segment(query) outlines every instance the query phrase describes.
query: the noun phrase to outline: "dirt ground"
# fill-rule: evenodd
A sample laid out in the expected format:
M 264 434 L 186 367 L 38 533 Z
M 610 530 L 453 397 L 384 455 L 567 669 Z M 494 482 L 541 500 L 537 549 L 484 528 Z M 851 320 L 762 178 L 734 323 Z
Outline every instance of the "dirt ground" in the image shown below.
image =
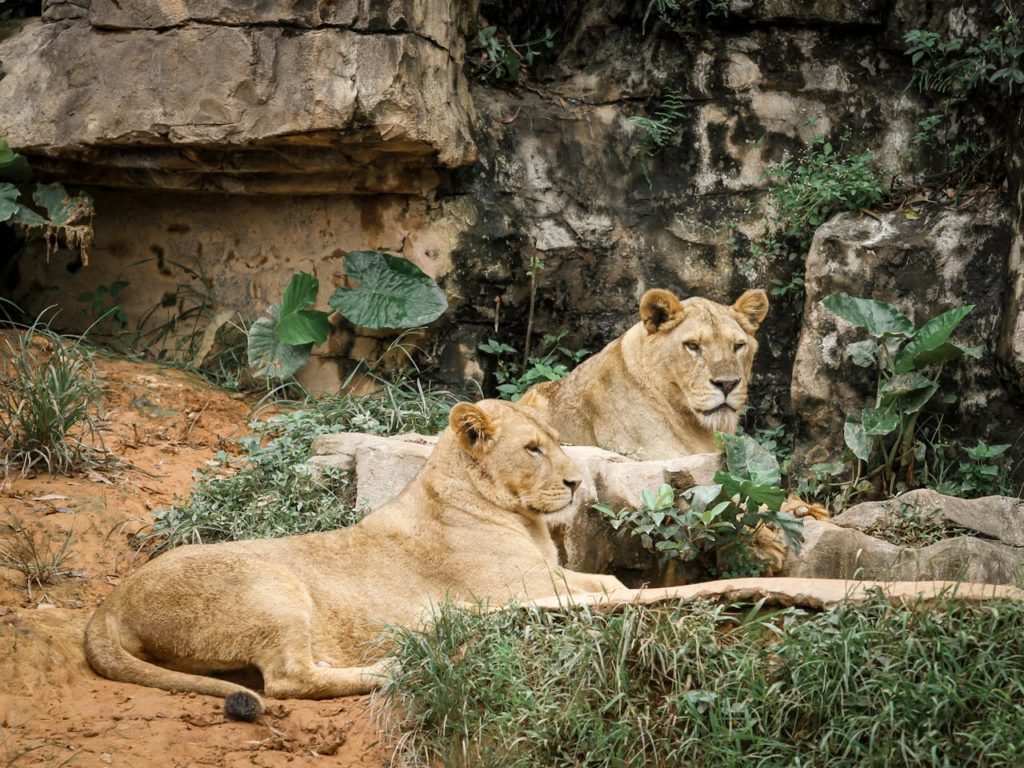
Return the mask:
M 130 545 L 132 535 L 152 520 L 152 512 L 187 494 L 194 472 L 246 432 L 252 403 L 209 386 L 196 376 L 156 365 L 97 357 L 96 370 L 106 387 L 102 435 L 105 448 L 122 463 L 119 468 L 70 477 L 0 478 L 0 536 L 10 536 L 13 524 L 33 533 L 39 546 L 57 549 L 71 529 L 69 574 L 44 588 L 26 589 L 23 576 L 14 570 L 0 572 L 0 766 L 292 766 L 318 765 L 377 766 L 388 764 L 391 752 L 381 743 L 367 697 L 324 701 L 268 700 L 268 711 L 254 724 L 226 721 L 218 698 L 173 693 L 100 679 L 88 667 L 81 648 L 83 630 L 90 614 L 118 582 L 147 559 Z

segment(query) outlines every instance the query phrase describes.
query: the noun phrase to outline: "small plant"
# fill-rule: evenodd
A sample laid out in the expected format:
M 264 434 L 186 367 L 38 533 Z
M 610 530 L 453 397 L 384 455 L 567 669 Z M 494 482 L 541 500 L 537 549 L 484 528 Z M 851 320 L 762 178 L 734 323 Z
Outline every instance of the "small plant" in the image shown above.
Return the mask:
M 58 545 L 48 538 L 42 539 L 33 531 L 28 530 L 15 515 L 11 512 L 9 526 L 11 530 L 0 542 L 0 569 L 15 570 L 24 576 L 26 589 L 31 600 L 33 583 L 42 588 L 70 574 L 70 570 L 65 567 L 66 560 L 71 554 L 70 547 L 73 535 L 73 528 L 69 529 Z
M 715 485 L 693 487 L 680 495 L 686 506 L 677 504 L 673 487 L 663 484 L 656 493 L 649 490 L 642 492 L 643 503 L 640 508 L 615 511 L 601 503 L 593 507 L 606 516 L 614 529 L 626 531 L 640 538 L 645 547 L 659 554 L 662 569 L 671 561 L 688 562 L 699 559 L 708 575 L 722 577 L 761 575 L 765 565 L 754 553 L 754 530 L 769 523 L 780 530 L 788 546 L 798 551 L 802 540 L 802 521 L 780 510 L 786 495 L 780 486 L 781 476 L 777 460 L 751 437 L 718 434 L 715 440 L 724 451 L 726 469 L 715 474 Z
M 916 426 L 922 411 L 940 389 L 939 381 L 944 365 L 962 356 L 980 357 L 981 349 L 959 345 L 948 340 L 961 322 L 973 309 L 973 305 L 951 309 L 915 329 L 912 321 L 888 303 L 836 293 L 823 300 L 822 305 L 831 313 L 859 329 L 866 330 L 872 339 L 848 344 L 846 351 L 854 365 L 876 369 L 877 379 L 874 407 L 865 408 L 859 416 L 847 415 L 844 427 L 845 442 L 857 459 L 857 472 L 853 484 L 855 488 L 863 463 L 868 465 L 867 479 L 879 476 L 882 490 L 890 496 L 914 484 L 914 464 L 919 452 Z
M 986 112 L 998 114 L 1019 100 L 1024 84 L 1024 41 L 1019 18 L 1007 3 L 1003 3 L 998 22 L 989 27 L 982 20 L 971 40 L 926 29 L 914 29 L 905 34 L 906 55 L 910 56 L 913 72 L 909 86 L 938 100 L 939 112 L 929 115 L 921 121 L 913 143 L 929 152 L 935 144 L 944 154 L 944 171 L 965 183 L 977 178 L 987 161 L 993 158 L 1000 162 L 1007 147 L 1005 131 L 989 129 L 989 125 L 999 125 L 1002 121 L 986 119 Z
M 528 77 L 529 69 L 540 56 L 554 47 L 557 36 L 554 30 L 546 27 L 540 37 L 515 44 L 508 34 L 500 31 L 495 25 L 481 27 L 476 37 L 468 57 L 471 74 L 482 82 L 491 83 L 506 83 L 518 85 Z
M 159 550 L 187 543 L 290 535 L 340 528 L 360 520 L 363 511 L 354 509 L 355 485 L 350 474 L 331 469 L 315 472 L 305 465 L 313 439 L 329 432 L 358 431 L 381 435 L 412 431 L 428 434 L 440 432 L 447 423 L 447 414 L 456 399 L 448 392 L 424 389 L 418 382 L 410 381 L 383 382 L 380 391 L 361 396 L 341 395 L 320 400 L 308 400 L 288 412 L 250 425 L 254 434 L 239 441 L 240 456 L 219 455 L 220 466 L 198 471 L 188 500 L 158 512 L 151 530 L 139 537 L 140 543 L 154 539 Z
M 98 286 L 95 290 L 81 293 L 78 298 L 79 303 L 83 304 L 82 315 L 91 318 L 95 324 L 105 320 L 115 333 L 125 330 L 128 325 L 128 316 L 120 301 L 120 293 L 130 284 L 126 281 L 116 280 L 111 283 Z
M 645 35 L 648 19 L 653 13 L 664 23 L 677 34 L 688 39 L 696 31 L 695 24 L 698 17 L 711 18 L 716 16 L 723 17 L 728 15 L 731 5 L 730 0 L 650 0 L 643 17 L 642 28 Z
M 356 325 L 373 329 L 397 329 L 421 326 L 433 321 L 447 309 L 447 301 L 442 290 L 414 264 L 404 259 L 375 251 L 351 251 L 344 256 L 346 277 L 359 283 L 358 287 L 341 286 L 331 296 L 328 303 L 332 308 Z M 249 362 L 255 374 L 275 379 L 288 379 L 306 362 L 313 345 L 325 342 L 330 331 L 329 312 L 308 308 L 316 302 L 319 284 L 315 276 L 300 272 L 293 275 L 286 288 L 280 305 L 272 305 L 267 311 L 268 316 L 257 319 L 249 330 L 248 343 Z
M 495 374 L 500 398 L 517 402 L 529 388 L 537 383 L 564 379 L 570 372 L 572 367 L 579 363 L 589 352 L 585 349 L 573 351 L 561 345 L 561 341 L 568 333 L 564 331 L 556 335 L 548 334 L 543 335 L 539 348 L 539 354 L 528 359 L 526 366 L 520 367 L 515 361 L 518 356 L 517 350 L 511 346 L 492 339 L 477 347 L 480 351 L 493 356 L 497 359 L 497 368 Z
M 83 349 L 80 341 L 70 341 L 51 332 L 39 317 L 30 327 L 4 335 L 0 352 L 0 458 L 7 469 L 15 466 L 23 475 L 43 464 L 50 474 L 72 472 L 89 463 L 94 449 L 84 438 L 98 438 L 95 416 L 101 392 L 92 364 L 91 356 Z
M 938 510 L 927 510 L 917 504 L 904 501 L 894 500 L 887 504 L 885 519 L 865 532 L 870 535 L 898 545 L 910 547 L 925 547 L 945 539 L 965 535 L 975 535 L 972 531 L 949 523 L 935 514 Z
M 976 445 L 965 449 L 969 461 L 960 461 L 959 468 L 962 479 L 957 495 L 971 498 L 992 495 L 1002 495 L 1009 492 L 1008 470 L 1000 460 L 1009 448 L 1010 444 L 989 445 L 979 439 Z
M 868 153 L 846 155 L 841 148 L 850 138 L 844 135 L 839 150 L 819 135 L 797 160 L 786 157 L 778 163 L 768 166 L 762 175 L 763 179 L 775 184 L 769 195 L 770 216 L 767 221 L 768 232 L 762 240 L 754 244 L 754 255 L 776 261 L 784 261 L 794 265 L 793 273 L 787 280 L 773 279 L 770 294 L 780 297 L 791 295 L 798 301 L 803 296 L 803 263 L 815 229 L 837 212 L 869 209 L 885 199 L 887 193 L 871 164 L 871 157 Z
M 641 169 L 649 187 L 653 184 L 650 177 L 650 161 L 666 146 L 674 139 L 685 114 L 686 105 L 683 96 L 679 91 L 669 88 L 652 117 L 636 116 L 629 117 L 628 121 L 642 130 L 644 134 L 640 144 Z

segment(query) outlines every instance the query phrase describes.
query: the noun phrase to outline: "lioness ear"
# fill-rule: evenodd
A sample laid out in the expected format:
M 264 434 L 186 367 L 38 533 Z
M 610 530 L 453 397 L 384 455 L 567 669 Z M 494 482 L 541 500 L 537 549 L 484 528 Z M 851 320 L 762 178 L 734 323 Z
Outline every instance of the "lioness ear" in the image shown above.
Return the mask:
M 469 450 L 478 451 L 487 445 L 496 435 L 496 427 L 493 421 L 477 406 L 469 403 L 459 403 L 450 412 L 449 423 L 463 447 Z
M 760 289 L 755 289 L 744 292 L 731 307 L 737 314 L 741 324 L 748 333 L 752 333 L 756 331 L 765 318 L 769 308 L 769 302 L 766 292 Z
M 676 296 L 668 290 L 660 289 L 651 289 L 646 292 L 641 299 L 640 306 L 640 316 L 645 328 L 649 334 L 656 332 L 665 322 L 678 316 L 683 310 L 682 304 Z

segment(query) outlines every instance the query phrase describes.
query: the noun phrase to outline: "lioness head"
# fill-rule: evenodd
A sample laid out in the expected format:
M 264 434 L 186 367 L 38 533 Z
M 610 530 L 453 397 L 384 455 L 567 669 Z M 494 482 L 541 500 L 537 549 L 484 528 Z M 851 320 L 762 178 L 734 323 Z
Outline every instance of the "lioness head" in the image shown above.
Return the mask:
M 746 402 L 752 364 L 758 345 L 753 335 L 766 316 L 769 306 L 764 290 L 748 290 L 730 307 L 697 296 L 681 301 L 668 290 L 654 289 L 646 292 L 640 302 L 640 318 L 648 335 L 645 342 L 646 361 L 652 368 L 644 373 L 660 388 L 667 388 L 666 396 L 692 411 L 701 425 L 708 430 L 734 433 L 738 423 L 738 411 Z
M 451 410 L 449 423 L 462 451 L 468 459 L 467 471 L 473 484 L 484 497 L 495 504 L 528 516 L 548 515 L 562 511 L 568 507 L 582 479 L 580 471 L 560 447 L 557 433 L 528 407 L 496 400 L 484 400 L 476 404 L 460 403 Z

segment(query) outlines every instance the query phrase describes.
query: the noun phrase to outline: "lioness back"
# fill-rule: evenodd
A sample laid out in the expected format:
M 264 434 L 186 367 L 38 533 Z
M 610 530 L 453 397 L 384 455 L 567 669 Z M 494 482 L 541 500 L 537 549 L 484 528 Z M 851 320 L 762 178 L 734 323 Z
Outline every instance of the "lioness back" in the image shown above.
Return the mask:
M 752 365 L 758 346 L 754 334 L 768 313 L 768 298 L 763 290 L 748 290 L 730 307 L 697 296 L 681 301 L 668 290 L 648 290 L 640 301 L 640 321 L 570 373 L 563 381 L 538 384 L 526 392 L 520 402 L 539 410 L 566 442 L 603 447 L 643 459 L 663 459 L 716 450 L 713 441 L 714 432 L 736 433 L 739 410 L 746 402 Z

